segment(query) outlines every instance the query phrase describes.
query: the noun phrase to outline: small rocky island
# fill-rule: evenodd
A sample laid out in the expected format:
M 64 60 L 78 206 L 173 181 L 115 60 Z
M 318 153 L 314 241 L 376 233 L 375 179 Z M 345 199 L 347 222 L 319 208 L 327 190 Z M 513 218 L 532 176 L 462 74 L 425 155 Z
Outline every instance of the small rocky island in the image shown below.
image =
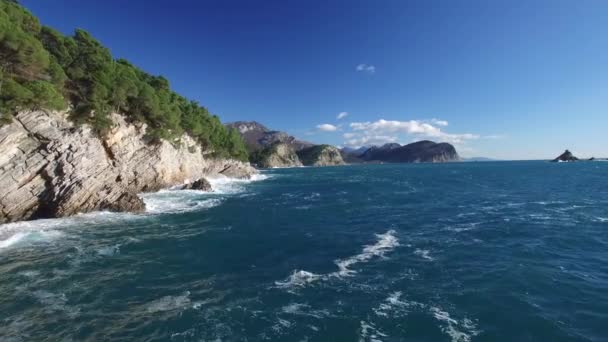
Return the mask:
M 572 162 L 579 161 L 579 158 L 575 157 L 569 150 L 564 150 L 566 151 L 551 161 L 554 162 Z

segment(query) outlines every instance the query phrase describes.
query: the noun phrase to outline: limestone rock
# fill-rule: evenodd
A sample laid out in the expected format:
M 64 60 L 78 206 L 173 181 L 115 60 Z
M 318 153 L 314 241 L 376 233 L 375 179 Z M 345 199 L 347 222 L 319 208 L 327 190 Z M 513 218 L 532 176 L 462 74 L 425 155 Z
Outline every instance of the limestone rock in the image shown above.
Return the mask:
M 153 145 L 147 144 L 145 138 L 146 126 L 129 124 L 118 114 L 111 115 L 115 125 L 105 139 L 99 139 L 88 126 L 75 126 L 68 120 L 65 112 L 28 111 L 17 114 L 12 123 L 0 126 L 0 223 L 29 219 L 66 216 L 78 213 L 99 210 L 126 211 L 142 211 L 145 205 L 136 195 L 141 192 L 152 191 L 182 183 L 188 179 L 223 177 L 248 178 L 257 172 L 249 164 L 233 160 L 219 160 L 205 157 L 212 151 L 203 151 L 200 145 L 185 134 L 181 139 L 181 143 L 174 145 L 166 141 Z
M 325 166 L 344 165 L 345 163 L 340 152 L 336 147 L 328 145 L 316 145 L 311 147 L 303 149 L 297 152 L 298 155 L 303 164 L 309 166 Z
M 278 143 L 260 152 L 260 156 L 258 158 L 258 166 L 264 168 L 283 167 L 287 167 L 302 166 L 301 162 L 293 147 L 288 144 L 282 143 Z

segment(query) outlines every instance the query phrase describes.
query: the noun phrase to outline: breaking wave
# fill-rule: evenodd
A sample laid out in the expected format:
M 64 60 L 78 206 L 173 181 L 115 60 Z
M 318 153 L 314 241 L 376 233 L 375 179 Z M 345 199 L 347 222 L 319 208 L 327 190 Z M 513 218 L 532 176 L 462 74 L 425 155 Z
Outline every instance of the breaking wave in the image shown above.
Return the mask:
M 223 177 L 209 180 L 214 190 L 213 192 L 206 192 L 195 190 L 185 190 L 167 189 L 152 193 L 145 193 L 139 195 L 146 204 L 146 214 L 137 214 L 109 212 L 105 211 L 86 213 L 64 218 L 31 220 L 5 224 L 0 225 L 0 252 L 9 248 L 35 244 L 46 244 L 63 238 L 66 230 L 72 227 L 82 227 L 91 225 L 108 224 L 154 215 L 170 213 L 182 213 L 196 211 L 210 208 L 220 205 L 223 201 L 226 195 L 242 192 L 246 190 L 245 185 L 253 182 L 267 179 L 268 175 L 256 174 L 251 179 L 245 180 Z M 100 255 L 108 256 L 120 253 L 119 249 L 114 247 L 98 251 Z
M 285 281 L 276 281 L 275 285 L 286 288 L 295 287 L 302 287 L 320 280 L 326 280 L 330 278 L 338 278 L 352 276 L 356 271 L 350 268 L 356 264 L 367 262 L 373 258 L 380 257 L 385 257 L 385 254 L 391 251 L 399 245 L 399 241 L 394 230 L 390 230 L 383 234 L 376 234 L 377 240 L 375 244 L 365 246 L 360 254 L 344 259 L 339 259 L 334 262 L 338 267 L 338 271 L 325 274 L 317 274 L 303 270 L 295 270 Z

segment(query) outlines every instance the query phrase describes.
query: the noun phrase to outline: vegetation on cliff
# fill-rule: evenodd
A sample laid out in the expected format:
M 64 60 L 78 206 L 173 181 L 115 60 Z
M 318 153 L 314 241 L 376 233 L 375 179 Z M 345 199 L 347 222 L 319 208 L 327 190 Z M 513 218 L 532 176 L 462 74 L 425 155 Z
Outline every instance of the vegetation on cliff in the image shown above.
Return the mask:
M 108 49 L 83 30 L 76 30 L 73 36 L 66 36 L 48 27 L 42 26 L 36 17 L 14 1 L 0 0 L 0 122 L 10 122 L 13 114 L 21 110 L 36 109 L 70 109 L 71 119 L 78 123 L 88 123 L 102 136 L 112 127 L 110 112 L 117 112 L 126 116 L 129 120 L 148 124 L 148 136 L 154 140 L 165 139 L 173 142 L 178 137 L 185 132 L 197 139 L 204 147 L 213 150 L 217 157 L 231 157 L 247 161 L 247 152 L 242 139 L 237 131 L 224 127 L 218 118 L 196 102 L 187 99 L 171 90 L 167 79 L 149 74 L 122 59 L 115 60 Z

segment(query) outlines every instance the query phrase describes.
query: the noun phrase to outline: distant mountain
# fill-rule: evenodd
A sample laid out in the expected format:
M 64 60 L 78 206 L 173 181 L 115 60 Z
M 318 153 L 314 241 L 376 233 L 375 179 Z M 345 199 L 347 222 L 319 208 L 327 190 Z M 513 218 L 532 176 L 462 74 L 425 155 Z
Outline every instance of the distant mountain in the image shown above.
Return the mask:
M 241 135 L 245 141 L 249 153 L 255 152 L 279 143 L 287 144 L 297 151 L 314 145 L 313 143 L 298 140 L 294 137 L 285 132 L 267 129 L 267 127 L 255 121 L 239 121 L 231 123 L 227 123 L 226 126 L 231 128 L 235 128 Z
M 248 122 L 240 121 L 226 124 L 226 126 L 237 130 L 241 135 L 246 144 L 250 157 L 250 162 L 262 168 L 306 166 L 321 166 L 340 165 L 344 164 L 340 151 L 335 147 L 328 145 L 318 145 L 308 142 L 299 140 L 285 132 L 271 130 L 259 123 L 254 121 Z
M 365 162 L 375 161 L 380 162 L 405 163 L 414 162 L 441 162 L 458 161 L 460 158 L 453 145 L 446 143 L 437 143 L 426 140 L 409 144 L 402 146 L 396 143 L 391 143 L 383 145 L 379 147 L 375 146 L 371 147 L 358 157 Z
M 364 162 L 363 160 L 359 158 L 362 154 L 366 152 L 371 146 L 361 146 L 363 147 L 356 148 L 348 147 L 344 147 L 340 149 L 340 153 L 344 161 L 351 164 L 360 163 Z

